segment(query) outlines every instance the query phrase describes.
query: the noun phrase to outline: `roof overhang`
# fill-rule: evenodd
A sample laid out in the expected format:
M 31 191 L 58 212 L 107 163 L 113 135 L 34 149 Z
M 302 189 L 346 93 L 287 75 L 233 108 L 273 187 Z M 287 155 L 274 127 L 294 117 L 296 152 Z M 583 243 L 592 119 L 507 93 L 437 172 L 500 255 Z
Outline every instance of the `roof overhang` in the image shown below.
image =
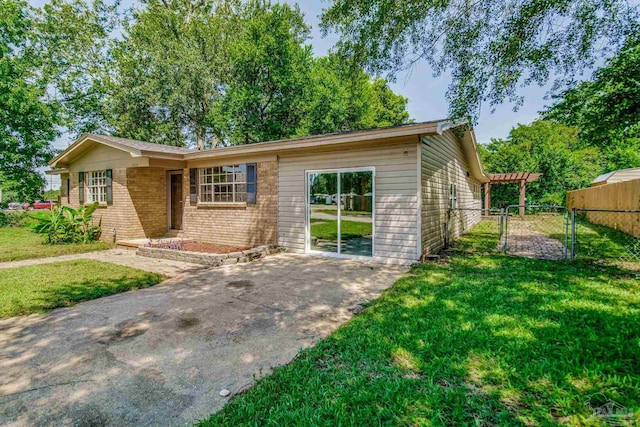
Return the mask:
M 60 168 L 66 168 L 71 162 L 80 157 L 87 152 L 97 144 L 105 145 L 128 153 L 133 157 L 144 157 L 164 159 L 183 160 L 183 154 L 158 152 L 140 149 L 123 144 L 104 138 L 99 135 L 89 134 L 83 134 L 75 141 L 64 150 L 52 159 L 49 164 L 54 170 Z
M 490 177 L 484 170 L 478 149 L 477 143 L 473 129 L 469 124 L 464 123 L 457 126 L 460 127 L 464 127 L 463 133 L 461 138 L 462 145 L 467 157 L 468 162 L 471 175 L 477 180 L 484 183 L 490 181 Z
M 252 154 L 259 154 L 277 151 L 308 148 L 329 147 L 341 144 L 380 140 L 416 135 L 426 135 L 438 133 L 438 126 L 446 121 L 435 121 L 384 128 L 313 136 L 291 139 L 247 144 L 203 150 L 184 154 L 184 159 L 188 160 Z
M 456 137 L 460 140 L 468 161 L 470 172 L 477 181 L 484 182 L 489 182 L 489 176 L 484 172 L 478 151 L 474 133 L 472 127 L 467 121 L 457 122 L 446 120 L 432 121 L 384 128 L 336 133 L 282 140 L 215 148 L 207 150 L 195 151 L 188 151 L 184 153 L 171 153 L 146 150 L 119 143 L 110 138 L 92 134 L 84 134 L 48 163 L 54 171 L 64 170 L 74 161 L 79 158 L 98 144 L 102 144 L 128 153 L 133 157 L 143 157 L 184 161 L 190 160 L 223 158 L 239 156 L 269 154 L 276 155 L 282 151 L 305 149 L 330 150 L 337 146 L 344 144 L 351 147 L 355 144 L 375 144 L 398 138 L 413 138 L 417 141 L 421 141 L 422 137 L 441 134 L 448 130 L 456 131 Z
M 467 121 L 454 122 L 450 121 L 439 122 L 435 133 L 440 135 L 449 130 L 455 132 L 455 136 L 460 140 L 468 165 L 470 175 L 479 182 L 489 182 L 489 176 L 484 170 L 480 157 L 474 132 L 471 124 Z M 430 135 L 423 135 L 423 138 Z M 421 140 L 426 143 L 425 139 Z
M 56 168 L 58 169 L 53 169 L 45 171 L 46 174 L 49 175 L 58 175 L 65 174 L 69 173 L 69 170 L 66 168 Z

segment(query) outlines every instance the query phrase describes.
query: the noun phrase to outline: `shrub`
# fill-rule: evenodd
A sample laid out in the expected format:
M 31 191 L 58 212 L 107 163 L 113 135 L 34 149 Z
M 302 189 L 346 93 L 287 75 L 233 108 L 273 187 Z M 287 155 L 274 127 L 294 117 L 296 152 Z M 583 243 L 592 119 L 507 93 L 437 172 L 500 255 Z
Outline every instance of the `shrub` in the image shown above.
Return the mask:
M 19 227 L 27 225 L 30 219 L 29 215 L 25 212 L 21 211 L 11 212 L 0 212 L 0 227 Z
M 74 243 L 88 243 L 99 239 L 101 232 L 101 225 L 95 226 L 91 224 L 95 210 L 100 206 L 97 202 L 87 206 L 80 206 L 77 210 L 67 206 L 54 206 L 50 212 L 40 212 L 34 213 L 30 216 L 36 221 L 31 225 L 32 231 L 46 236 L 46 242 L 51 244 Z

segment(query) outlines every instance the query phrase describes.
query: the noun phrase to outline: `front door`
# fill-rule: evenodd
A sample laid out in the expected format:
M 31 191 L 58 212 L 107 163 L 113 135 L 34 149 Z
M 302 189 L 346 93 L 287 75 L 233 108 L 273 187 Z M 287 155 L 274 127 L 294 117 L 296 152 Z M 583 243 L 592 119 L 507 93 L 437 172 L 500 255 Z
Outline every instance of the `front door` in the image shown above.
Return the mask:
M 170 228 L 174 230 L 182 230 L 183 203 L 183 178 L 182 173 L 177 173 L 175 174 L 170 174 Z

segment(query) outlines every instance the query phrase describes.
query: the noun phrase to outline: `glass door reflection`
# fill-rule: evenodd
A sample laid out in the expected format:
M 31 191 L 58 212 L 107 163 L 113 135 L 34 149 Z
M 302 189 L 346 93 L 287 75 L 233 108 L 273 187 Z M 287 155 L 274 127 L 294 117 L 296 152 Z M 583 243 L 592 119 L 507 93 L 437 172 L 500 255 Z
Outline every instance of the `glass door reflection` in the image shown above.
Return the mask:
M 360 172 L 348 172 L 340 173 L 340 245 L 340 253 L 349 255 L 372 256 L 373 242 L 373 174 L 370 170 Z
M 309 226 L 310 234 L 310 249 L 316 251 L 335 253 L 339 253 L 338 242 L 338 173 L 311 173 L 309 176 L 309 214 L 310 222 Z
M 308 241 L 310 250 L 346 255 L 371 257 L 373 253 L 373 245 L 374 175 L 372 170 L 362 171 L 343 171 L 312 173 L 308 173 L 308 191 L 307 208 L 309 221 L 308 226 Z

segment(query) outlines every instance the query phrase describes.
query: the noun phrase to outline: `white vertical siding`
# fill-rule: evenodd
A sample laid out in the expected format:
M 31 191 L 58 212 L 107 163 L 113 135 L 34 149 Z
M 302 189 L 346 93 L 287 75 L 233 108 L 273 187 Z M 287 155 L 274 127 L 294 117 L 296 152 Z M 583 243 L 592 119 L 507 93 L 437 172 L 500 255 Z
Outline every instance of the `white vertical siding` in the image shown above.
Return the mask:
M 446 219 L 450 201 L 450 184 L 457 184 L 457 207 L 481 209 L 481 204 L 479 187 L 480 183 L 468 176 L 469 166 L 459 139 L 449 130 L 440 135 L 425 137 L 421 147 L 421 180 L 422 192 L 421 196 L 422 222 L 422 248 L 423 254 L 431 254 L 436 253 L 442 249 L 444 244 Z M 480 211 L 468 211 L 460 210 L 452 218 L 452 235 L 454 239 L 480 220 Z
M 306 216 L 305 207 L 305 172 L 312 170 L 370 167 L 375 167 L 375 223 L 374 260 L 379 262 L 406 263 L 419 259 L 418 224 L 418 144 L 414 142 L 397 142 L 388 144 L 380 143 L 374 148 L 349 149 L 345 148 L 335 151 L 304 154 L 284 154 L 279 157 L 278 192 L 278 243 L 293 252 L 304 252 Z

